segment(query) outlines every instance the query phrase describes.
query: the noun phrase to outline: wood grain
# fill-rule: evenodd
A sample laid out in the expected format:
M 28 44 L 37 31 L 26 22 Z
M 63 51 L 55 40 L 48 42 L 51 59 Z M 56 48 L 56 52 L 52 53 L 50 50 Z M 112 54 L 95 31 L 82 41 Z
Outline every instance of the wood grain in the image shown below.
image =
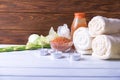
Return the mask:
M 46 30 L 40 30 L 42 31 L 37 30 L 33 31 L 35 30 L 28 30 L 30 31 L 24 30 L 1 30 L 0 33 L 0 44 L 4 43 L 7 44 L 26 44 L 29 36 L 32 34 L 37 34 L 46 36 L 47 34 L 48 36 L 48 31 Z
M 95 16 L 98 15 L 115 18 L 120 18 L 120 0 L 0 0 L 0 44 L 4 43 L 7 44 L 7 43 L 12 44 L 25 44 L 27 41 L 28 36 L 33 33 L 36 33 L 40 35 L 43 34 L 43 35 L 47 35 L 50 28 L 50 27 L 54 27 L 55 30 L 57 30 L 57 27 L 64 24 L 64 23 L 68 24 L 69 28 L 70 28 L 74 17 L 74 13 L 77 12 L 85 12 L 86 14 L 86 18 L 88 23 L 90 19 Z
M 77 11 L 78 13 L 79 11 L 86 12 L 98 12 L 96 13 L 101 12 L 120 12 L 120 0 L 0 0 L 0 12 L 34 12 L 49 13 L 73 13 Z
M 51 26 L 56 27 L 63 24 L 64 23 L 70 23 L 72 22 L 72 18 L 73 18 L 72 14 L 47 14 L 31 13 L 0 13 L 0 29 L 18 29 L 25 30 L 23 29 L 28 30 L 48 30 Z
M 54 27 L 55 29 L 59 26 L 64 24 L 65 23 L 69 25 L 69 27 L 70 27 L 73 20 L 74 16 L 73 14 L 47 14 L 31 13 L 0 13 L 0 29 L 3 30 L 1 29 L 18 30 L 41 30 L 39 31 L 44 30 L 48 30 L 51 28 L 49 27 Z M 108 17 L 116 18 L 120 18 L 119 14 L 110 13 L 108 16 L 107 13 L 98 13 L 100 14 L 92 13 L 90 14 L 86 13 L 86 18 L 88 22 L 93 16 L 100 15 Z

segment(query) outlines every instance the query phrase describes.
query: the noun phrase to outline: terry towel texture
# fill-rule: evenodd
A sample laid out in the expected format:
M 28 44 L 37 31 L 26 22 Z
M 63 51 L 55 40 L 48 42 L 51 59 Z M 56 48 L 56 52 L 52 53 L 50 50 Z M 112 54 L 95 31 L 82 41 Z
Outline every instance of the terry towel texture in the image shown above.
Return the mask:
M 102 59 L 120 59 L 120 34 L 115 34 L 111 35 L 101 35 L 95 36 L 97 37 L 93 40 L 92 44 L 92 47 L 93 51 L 92 56 Z
M 92 37 L 96 37 L 97 35 L 106 34 L 120 33 L 120 19 L 110 18 L 108 18 L 100 16 L 96 16 L 94 17 L 89 21 L 88 25 L 90 34 Z
M 92 54 L 92 45 L 91 47 L 92 43 L 93 37 L 91 37 L 89 33 L 88 28 L 82 27 L 78 28 L 74 33 L 73 37 L 73 41 L 75 48 L 78 53 L 85 54 Z

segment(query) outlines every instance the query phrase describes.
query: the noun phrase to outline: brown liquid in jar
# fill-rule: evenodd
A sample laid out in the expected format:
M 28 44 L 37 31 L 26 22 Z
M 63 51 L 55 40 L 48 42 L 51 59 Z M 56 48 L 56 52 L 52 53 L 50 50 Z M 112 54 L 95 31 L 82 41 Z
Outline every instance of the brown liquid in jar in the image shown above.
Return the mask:
M 87 27 L 86 18 L 85 17 L 85 13 L 74 13 L 74 18 L 73 22 L 71 26 L 71 36 L 73 39 L 73 35 L 76 29 L 78 29 L 80 27 Z

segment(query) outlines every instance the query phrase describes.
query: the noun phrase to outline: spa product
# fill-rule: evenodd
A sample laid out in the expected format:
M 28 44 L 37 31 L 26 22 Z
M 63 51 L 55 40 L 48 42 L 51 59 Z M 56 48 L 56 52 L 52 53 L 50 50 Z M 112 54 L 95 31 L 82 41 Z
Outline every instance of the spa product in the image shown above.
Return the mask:
M 90 34 L 91 36 L 96 37 L 97 35 L 106 34 L 120 33 L 120 19 L 112 18 L 108 18 L 101 16 L 96 16 L 92 18 L 91 21 L 89 21 L 88 25 Z
M 92 55 L 93 56 L 100 59 L 120 59 L 120 34 L 115 34 L 111 35 L 101 35 L 95 36 L 97 37 L 93 40 L 92 45 L 93 52 Z
M 58 51 L 51 53 L 51 57 L 54 59 L 59 59 L 63 57 L 63 56 L 61 51 Z
M 73 35 L 75 31 L 76 30 L 80 27 L 87 27 L 86 18 L 85 17 L 85 13 L 80 13 L 82 12 L 78 13 L 74 13 L 74 18 L 73 22 L 71 26 L 71 36 L 73 39 Z
M 79 61 L 81 58 L 81 54 L 77 53 L 74 53 L 70 55 L 70 61 Z
M 88 28 L 82 27 L 78 28 L 74 33 L 73 37 L 73 41 L 75 48 L 78 53 L 85 54 L 92 54 L 92 43 L 93 37 L 91 37 L 89 33 Z

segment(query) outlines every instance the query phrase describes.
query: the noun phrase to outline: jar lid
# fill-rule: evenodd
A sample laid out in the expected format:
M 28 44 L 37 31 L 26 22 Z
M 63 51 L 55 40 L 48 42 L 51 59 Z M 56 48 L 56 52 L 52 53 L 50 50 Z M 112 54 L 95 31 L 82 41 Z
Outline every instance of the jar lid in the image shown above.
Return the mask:
M 85 13 L 79 12 L 73 14 L 76 16 L 80 16 L 78 17 L 84 18 L 85 17 Z

